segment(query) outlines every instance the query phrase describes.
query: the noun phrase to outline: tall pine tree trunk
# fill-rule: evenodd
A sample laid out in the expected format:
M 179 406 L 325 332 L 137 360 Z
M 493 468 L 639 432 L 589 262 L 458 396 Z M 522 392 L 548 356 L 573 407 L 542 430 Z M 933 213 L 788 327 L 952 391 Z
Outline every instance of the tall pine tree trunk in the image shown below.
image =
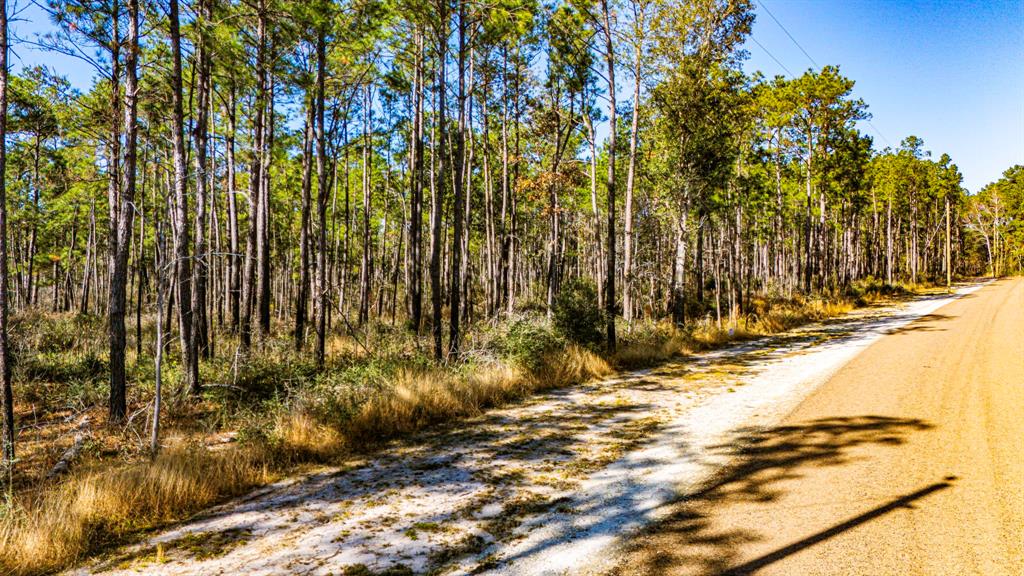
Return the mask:
M 208 317 L 206 309 L 210 259 L 207 246 L 208 169 L 208 146 L 209 110 L 211 87 L 211 67 L 210 48 L 205 27 L 211 25 L 211 4 L 213 0 L 199 0 L 198 4 L 196 53 L 195 57 L 196 77 L 195 96 L 196 104 L 193 128 L 196 193 L 194 284 L 192 308 L 193 312 L 193 329 L 198 353 L 204 357 L 209 357 Z
M 611 128 L 609 134 L 607 186 L 608 221 L 607 240 L 607 253 L 605 307 L 607 327 L 606 339 L 608 351 L 614 352 L 616 347 L 615 318 L 616 309 L 615 286 L 616 259 L 615 230 L 615 187 L 616 117 L 615 62 L 613 43 L 613 32 L 611 27 L 609 1 L 601 0 L 605 41 L 605 54 L 607 70 L 609 109 L 609 124 Z
M 434 358 L 440 361 L 443 355 L 442 332 L 442 287 L 441 283 L 442 199 L 447 188 L 445 151 L 447 136 L 447 125 L 446 72 L 448 17 L 447 2 L 438 2 L 439 20 L 437 34 L 438 68 L 438 93 L 437 120 L 439 136 L 435 144 L 433 156 L 437 164 L 431 210 L 431 251 L 430 266 L 432 309 L 432 333 L 434 345 Z
M 170 0 L 169 19 L 173 66 L 171 79 L 173 118 L 173 151 L 175 212 L 174 219 L 177 230 L 177 241 L 175 246 L 177 274 L 177 290 L 179 314 L 180 336 L 182 351 L 184 384 L 196 395 L 201 391 L 198 368 L 198 356 L 195 336 L 191 282 L 190 235 L 188 213 L 188 200 L 186 192 L 186 164 L 184 134 L 184 120 L 182 90 L 182 62 L 179 11 L 178 0 Z
M 318 105 L 316 101 L 317 94 L 309 93 L 307 97 L 307 115 L 304 133 L 303 154 L 303 171 L 302 182 L 299 245 L 299 283 L 295 314 L 294 341 L 296 350 L 303 350 L 311 279 L 309 245 L 310 245 L 311 189 L 313 158 L 312 160 L 316 115 L 315 111 Z
M 233 78 L 229 90 L 227 115 L 228 127 L 225 137 L 227 181 L 228 237 L 230 254 L 228 260 L 228 305 L 230 312 L 230 324 L 232 331 L 238 331 L 240 318 L 241 270 L 241 260 L 238 230 L 238 213 L 236 195 L 236 170 L 235 147 L 236 117 L 236 90 Z
M 360 269 L 360 296 L 357 322 L 361 326 L 368 321 L 369 306 L 373 269 L 373 257 L 371 242 L 372 178 L 372 98 L 370 85 L 366 84 L 364 88 L 364 102 L 363 106 L 364 118 L 362 177 L 363 205 L 362 248 L 362 255 Z
M 110 86 L 111 121 L 108 147 L 108 197 L 109 267 L 112 272 L 112 284 L 108 296 L 108 332 L 110 348 L 110 397 L 109 414 L 112 421 L 119 421 L 125 416 L 125 334 L 124 315 L 126 295 L 127 265 L 127 247 L 122 251 L 120 245 L 121 236 L 119 222 L 124 218 L 121 179 L 121 109 L 121 67 L 120 4 L 115 0 L 111 5 Z
M 258 254 L 257 267 L 258 291 L 257 304 L 260 335 L 265 338 L 270 332 L 272 292 L 271 288 L 272 270 L 270 260 L 271 245 L 270 230 L 270 168 L 272 156 L 274 133 L 274 114 L 275 104 L 274 79 L 270 71 L 270 63 L 266 57 L 260 70 L 263 77 L 263 85 L 266 91 L 266 108 L 263 127 L 264 131 L 261 154 L 261 179 L 259 188 L 260 204 L 257 223 L 257 250 Z M 265 21 L 262 27 L 266 28 Z
M 6 0 L 0 0 L 0 384 L 2 388 L 3 430 L 3 457 L 8 467 L 14 466 L 15 450 L 15 427 L 11 381 L 11 359 L 9 355 L 8 326 L 8 289 L 7 241 L 6 164 L 6 150 L 8 95 L 8 24 Z
M 322 28 L 318 33 L 316 52 L 317 63 L 315 109 L 317 160 L 317 211 L 318 219 L 317 242 L 317 255 L 315 303 L 317 342 L 315 355 L 318 366 L 323 366 L 325 358 L 325 346 L 328 309 L 327 224 L 328 181 L 325 134 L 325 116 L 324 112 L 326 64 L 326 50 L 325 33 Z
M 413 121 L 410 150 L 410 195 L 411 199 L 409 237 L 409 251 L 410 269 L 408 290 L 409 294 L 410 324 L 413 331 L 418 334 L 422 323 L 422 220 L 423 198 L 423 156 L 424 152 L 423 141 L 424 136 L 423 123 L 423 37 L 418 27 L 414 33 L 416 47 L 413 92 Z
M 112 264 L 108 314 L 110 334 L 110 388 L 109 413 L 112 421 L 120 421 L 126 415 L 126 385 L 125 362 L 126 334 L 125 323 L 127 274 L 136 187 L 137 147 L 137 109 L 138 95 L 137 66 L 139 50 L 139 0 L 128 0 L 129 28 L 128 49 L 125 60 L 126 85 L 125 90 L 125 131 L 124 186 L 116 186 L 122 192 L 111 196 L 111 214 L 117 216 L 111 223 Z M 120 178 L 119 174 L 111 178 Z
M 460 349 L 461 298 L 462 286 L 463 226 L 466 174 L 466 102 L 467 98 L 466 81 L 466 34 L 467 22 L 466 9 L 464 0 L 460 0 L 458 20 L 458 110 L 455 161 L 453 168 L 454 186 L 452 217 L 453 234 L 451 247 L 450 303 L 449 354 L 456 359 Z
M 634 317 L 633 300 L 633 199 L 634 193 L 639 126 L 642 50 L 641 41 L 637 38 L 634 53 L 634 76 L 635 80 L 634 87 L 632 116 L 630 138 L 629 163 L 627 173 L 627 181 L 625 195 L 624 249 L 623 254 L 624 261 L 623 292 L 623 313 L 627 324 L 631 324 Z M 642 22 L 637 22 L 638 29 L 643 26 Z

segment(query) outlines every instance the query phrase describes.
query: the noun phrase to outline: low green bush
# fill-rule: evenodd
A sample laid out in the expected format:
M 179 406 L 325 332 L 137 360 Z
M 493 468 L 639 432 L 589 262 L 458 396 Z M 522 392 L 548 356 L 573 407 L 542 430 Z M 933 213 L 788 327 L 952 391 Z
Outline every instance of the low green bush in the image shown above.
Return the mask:
M 554 333 L 549 325 L 541 317 L 526 317 L 515 320 L 509 324 L 506 331 L 497 341 L 500 355 L 506 360 L 528 370 L 532 370 L 538 367 L 543 355 L 564 345 L 560 338 Z
M 584 345 L 595 345 L 603 341 L 606 321 L 604 312 L 599 308 L 597 294 L 593 283 L 582 280 L 571 280 L 565 284 L 554 302 L 553 313 L 553 322 L 556 332 L 571 342 Z

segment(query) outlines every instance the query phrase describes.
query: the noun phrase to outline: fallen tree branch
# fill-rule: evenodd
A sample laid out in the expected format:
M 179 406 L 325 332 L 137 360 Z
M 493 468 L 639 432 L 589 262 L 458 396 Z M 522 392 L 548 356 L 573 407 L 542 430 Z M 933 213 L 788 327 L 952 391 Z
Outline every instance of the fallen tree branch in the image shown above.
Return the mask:
M 63 475 L 69 471 L 73 463 L 78 457 L 86 442 L 91 436 L 87 429 L 89 419 L 86 415 L 78 424 L 75 429 L 75 435 L 73 445 L 66 450 L 58 461 L 48 473 L 46 477 L 48 480 Z

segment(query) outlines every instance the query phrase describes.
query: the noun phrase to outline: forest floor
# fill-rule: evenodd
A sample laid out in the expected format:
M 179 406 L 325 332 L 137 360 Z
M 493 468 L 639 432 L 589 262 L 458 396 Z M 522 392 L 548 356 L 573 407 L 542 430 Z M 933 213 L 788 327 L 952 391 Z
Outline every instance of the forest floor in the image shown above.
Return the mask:
M 538 395 L 511 407 L 493 410 L 453 427 L 397 442 L 371 456 L 278 482 L 77 569 L 74 573 L 149 574 L 393 574 L 428 573 L 555 574 L 605 570 L 613 566 L 615 545 L 626 535 L 669 514 L 673 500 L 708 480 L 763 428 L 777 424 L 817 387 L 870 344 L 978 288 L 961 285 L 954 294 L 933 293 L 904 303 L 862 308 L 835 319 L 645 370 Z

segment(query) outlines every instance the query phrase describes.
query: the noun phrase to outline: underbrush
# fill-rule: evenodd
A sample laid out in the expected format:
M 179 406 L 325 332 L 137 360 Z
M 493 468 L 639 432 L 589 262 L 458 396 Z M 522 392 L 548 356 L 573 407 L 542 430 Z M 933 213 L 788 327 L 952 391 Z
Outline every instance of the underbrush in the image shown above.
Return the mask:
M 373 395 L 343 427 L 346 436 L 358 445 L 366 445 L 417 431 L 433 425 L 480 414 L 485 410 L 525 397 L 538 391 L 567 385 L 611 373 L 611 367 L 593 352 L 574 345 L 570 345 L 559 354 L 549 354 L 542 358 L 535 369 L 529 371 L 502 363 L 474 367 L 463 374 L 454 374 L 438 369 L 421 369 L 403 370 L 397 373 L 392 386 Z
M 328 463 L 355 452 L 366 452 L 386 440 L 474 415 L 541 390 L 571 384 L 610 373 L 613 369 L 596 352 L 562 340 L 540 318 L 521 318 L 520 322 L 484 330 L 468 339 L 466 360 L 446 367 L 429 361 L 410 340 L 381 327 L 359 337 L 335 336 L 329 342 L 336 355 L 319 372 L 308 356 L 295 353 L 286 339 L 269 340 L 241 361 L 234 355 L 204 363 L 202 368 L 208 387 L 200 406 L 190 414 L 173 414 L 184 402 L 173 388 L 168 392 L 168 421 L 192 420 L 168 431 L 162 452 L 152 461 L 143 458 L 142 444 L 127 451 L 135 455 L 128 463 L 94 458 L 81 463 L 68 478 L 14 496 L 0 512 L 0 573 L 39 574 L 65 567 L 98 550 L 241 493 L 308 464 Z M 106 376 L 69 373 L 61 388 L 67 395 L 82 394 L 80 387 L 90 383 L 102 391 Z M 237 442 L 208 447 L 201 442 L 205 430 L 237 430 Z M 55 363 L 95 351 L 74 348 Z M 148 395 L 135 410 L 145 410 Z M 366 353 L 372 343 L 375 354 Z
M 444 365 L 428 358 L 429 345 L 400 329 L 374 325 L 357 334 L 332 335 L 326 346 L 330 352 L 326 366 L 319 370 L 307 355 L 295 352 L 288 337 L 270 338 L 248 354 L 232 353 L 230 335 L 218 335 L 221 356 L 202 365 L 204 381 L 210 384 L 195 414 L 178 418 L 182 423 L 175 430 L 173 410 L 188 402 L 174 389 L 175 353 L 168 355 L 169 428 L 163 450 L 153 461 L 143 458 L 142 439 L 128 462 L 106 459 L 82 463 L 68 478 L 13 497 L 0 514 L 0 573 L 37 574 L 65 567 L 98 550 L 252 489 L 304 465 L 336 462 L 347 455 L 371 450 L 385 441 L 451 423 L 541 391 L 608 375 L 616 369 L 637 368 L 736 341 L 781 332 L 808 322 L 841 315 L 880 289 L 865 285 L 858 294 L 832 300 L 764 298 L 751 301 L 749 313 L 720 323 L 706 317 L 679 328 L 668 322 L 637 322 L 628 330 L 623 327 L 615 354 L 603 353 L 596 342 L 604 321 L 602 314 L 566 313 L 554 324 L 535 312 L 477 326 L 467 335 L 461 356 Z M 105 343 L 101 338 L 88 345 L 68 341 L 67 330 L 76 329 L 73 319 L 58 318 L 59 328 L 45 328 L 32 345 L 48 350 L 41 363 L 57 357 L 48 376 L 23 363 L 19 379 L 61 389 L 66 394 L 84 394 L 83 389 L 103 390 L 103 361 L 90 361 L 89 369 L 58 368 L 97 354 Z M 144 414 L 151 397 L 152 372 L 146 355 L 132 365 L 134 410 Z M 207 447 L 202 438 L 218 431 L 237 431 L 237 441 Z M 591 293 L 582 285 L 566 305 L 585 308 Z
M 818 321 L 842 315 L 853 309 L 857 303 L 844 298 L 831 300 L 796 297 L 791 299 L 775 298 L 757 298 L 752 301 L 750 313 L 730 319 L 725 318 L 720 322 L 707 316 L 680 327 L 666 321 L 655 323 L 638 323 L 631 332 L 627 334 L 612 359 L 615 366 L 622 368 L 637 368 L 668 360 L 675 357 L 721 347 L 733 342 L 747 340 L 787 331 L 809 322 Z
M 868 277 L 853 283 L 845 289 L 843 296 L 851 300 L 858 306 L 870 305 L 884 300 L 908 298 L 912 296 L 920 290 L 926 288 L 934 287 L 935 285 L 928 283 L 913 284 L 909 283 L 902 283 L 889 284 L 880 279 Z

